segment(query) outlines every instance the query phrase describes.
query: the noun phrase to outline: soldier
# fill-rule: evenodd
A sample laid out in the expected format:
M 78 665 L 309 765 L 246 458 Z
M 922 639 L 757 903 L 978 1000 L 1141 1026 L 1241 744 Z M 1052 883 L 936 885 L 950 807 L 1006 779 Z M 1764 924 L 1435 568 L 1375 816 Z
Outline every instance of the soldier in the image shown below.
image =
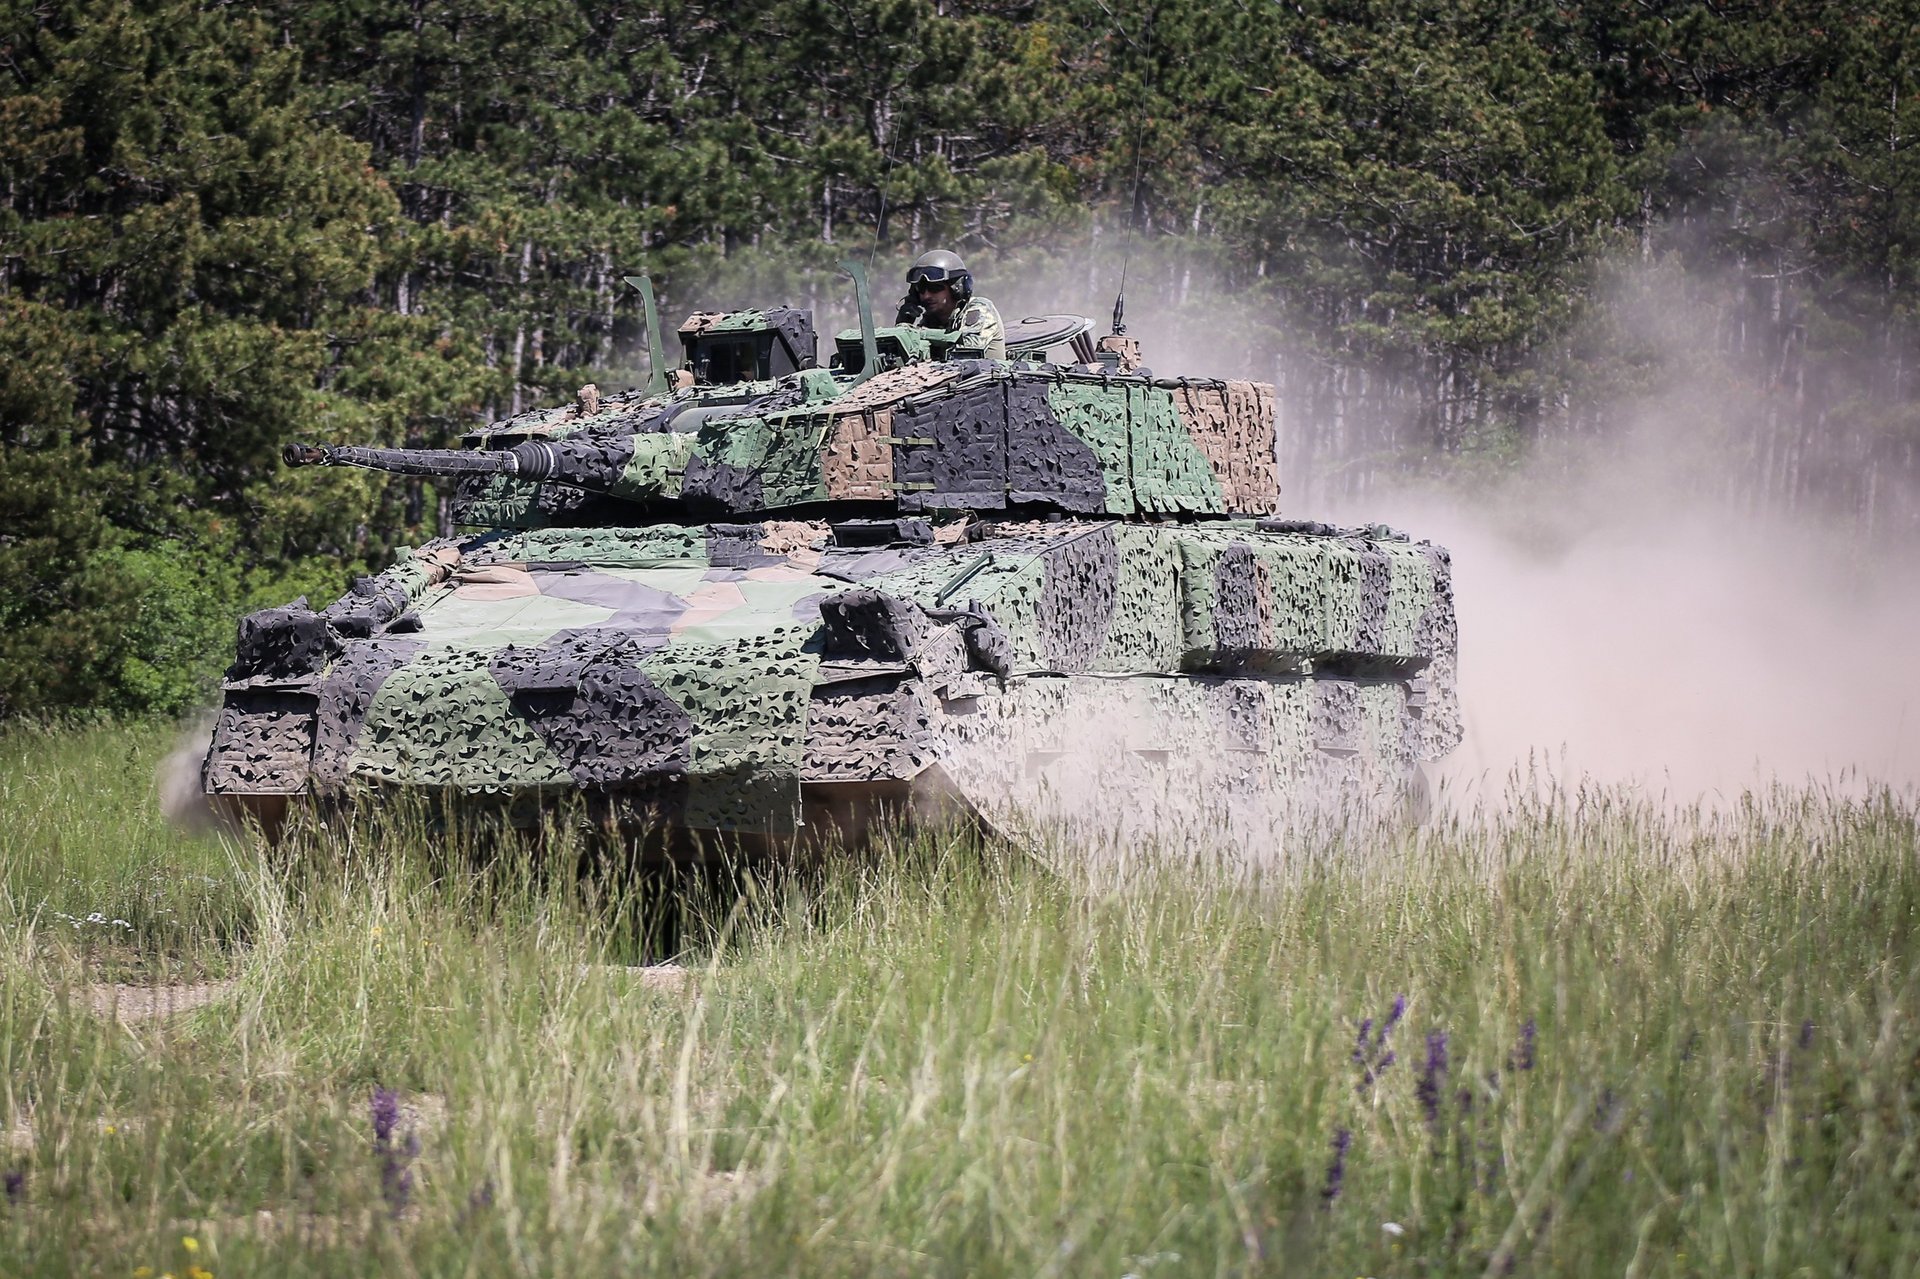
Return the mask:
M 1006 359 L 1005 328 L 992 301 L 973 295 L 971 274 L 960 257 L 950 250 L 933 250 L 918 257 L 907 274 L 908 292 L 902 302 L 894 323 L 919 325 L 955 334 L 950 356 Z

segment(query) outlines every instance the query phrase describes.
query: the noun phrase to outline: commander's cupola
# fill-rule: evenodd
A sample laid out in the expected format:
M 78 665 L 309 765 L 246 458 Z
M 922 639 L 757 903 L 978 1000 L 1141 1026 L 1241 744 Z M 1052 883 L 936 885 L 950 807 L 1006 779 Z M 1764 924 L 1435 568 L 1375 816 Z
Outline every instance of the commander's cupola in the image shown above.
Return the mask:
M 685 367 L 692 372 L 696 385 L 716 386 L 774 379 L 817 366 L 817 343 L 811 309 L 781 307 L 725 312 L 700 312 L 689 317 L 678 330 L 685 354 Z

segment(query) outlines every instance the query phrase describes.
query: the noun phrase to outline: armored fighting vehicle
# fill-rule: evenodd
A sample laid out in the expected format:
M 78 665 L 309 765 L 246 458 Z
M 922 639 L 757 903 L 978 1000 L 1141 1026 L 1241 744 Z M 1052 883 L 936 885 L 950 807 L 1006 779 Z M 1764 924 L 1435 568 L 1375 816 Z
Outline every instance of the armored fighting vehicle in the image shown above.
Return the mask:
M 1380 526 L 1347 530 L 1280 515 L 1273 388 L 1257 382 L 1155 376 L 1123 332 L 1094 341 L 1080 317 L 1039 317 L 1009 326 L 1007 360 L 965 358 L 929 329 L 874 326 L 863 274 L 852 265 L 861 320 L 820 367 L 811 314 L 791 307 L 693 316 L 678 331 L 685 358 L 669 373 L 647 281 L 639 278 L 655 372 L 647 387 L 496 421 L 449 450 L 291 445 L 289 465 L 345 465 L 457 481 L 456 522 L 478 531 L 421 546 L 318 611 L 301 601 L 244 618 L 202 778 L 208 796 L 277 826 L 290 801 L 410 788 L 533 823 L 558 806 L 621 829 L 778 840 L 825 830 L 857 838 L 877 812 L 959 808 L 1003 825 L 1055 814 L 1130 824 L 1197 818 L 1215 835 L 1309 806 L 1398 800 L 1461 736 L 1454 685 L 1455 627 L 1447 552 Z

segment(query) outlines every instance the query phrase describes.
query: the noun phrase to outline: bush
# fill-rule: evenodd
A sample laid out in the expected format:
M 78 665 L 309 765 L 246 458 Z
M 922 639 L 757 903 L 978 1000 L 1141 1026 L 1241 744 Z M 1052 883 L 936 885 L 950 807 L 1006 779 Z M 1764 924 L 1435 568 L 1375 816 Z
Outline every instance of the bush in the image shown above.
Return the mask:
M 322 603 L 343 588 L 347 572 L 333 559 L 302 560 L 277 573 L 248 566 L 238 538 L 218 521 L 172 505 L 120 468 L 89 463 L 84 450 L 64 441 L 51 447 L 0 449 L 0 607 L 0 718 L 58 715 L 76 710 L 104 710 L 125 715 L 172 715 L 209 702 L 233 653 L 235 621 L 246 612 L 309 594 Z M 116 526 L 112 511 L 141 504 L 151 533 Z
M 0 703 L 0 717 L 51 712 L 98 704 L 97 692 L 117 664 L 118 640 L 138 612 L 138 591 L 101 554 L 121 536 L 106 518 L 106 496 L 113 474 L 109 468 L 91 469 L 84 450 L 64 440 L 46 448 L 0 448 Z

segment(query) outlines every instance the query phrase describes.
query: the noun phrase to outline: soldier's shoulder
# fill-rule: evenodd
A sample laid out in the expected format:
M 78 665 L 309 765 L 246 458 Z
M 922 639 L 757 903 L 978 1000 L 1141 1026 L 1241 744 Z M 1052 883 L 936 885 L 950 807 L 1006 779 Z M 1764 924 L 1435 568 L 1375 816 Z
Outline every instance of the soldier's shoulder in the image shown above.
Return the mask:
M 997 308 L 990 299 L 976 296 L 969 301 L 964 311 L 964 323 L 970 326 L 984 322 L 991 318 L 998 318 Z

